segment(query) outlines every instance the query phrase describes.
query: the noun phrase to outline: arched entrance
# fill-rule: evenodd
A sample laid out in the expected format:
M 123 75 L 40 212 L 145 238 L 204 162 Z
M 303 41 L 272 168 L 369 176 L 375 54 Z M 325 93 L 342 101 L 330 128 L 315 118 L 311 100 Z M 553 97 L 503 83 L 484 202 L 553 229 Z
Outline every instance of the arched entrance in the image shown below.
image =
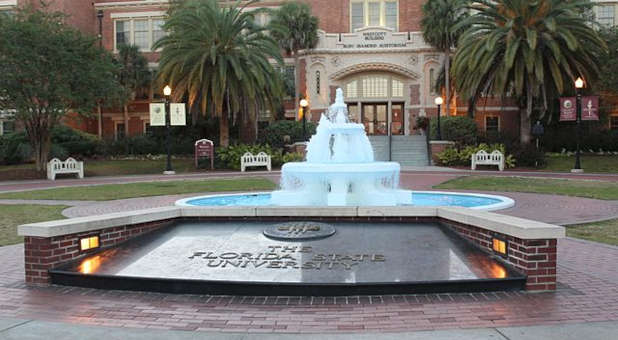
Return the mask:
M 405 99 L 404 95 L 405 79 L 389 73 L 373 72 L 358 74 L 342 79 L 341 83 L 348 106 L 350 120 L 363 124 L 368 135 L 401 135 L 405 134 L 406 119 L 405 110 Z

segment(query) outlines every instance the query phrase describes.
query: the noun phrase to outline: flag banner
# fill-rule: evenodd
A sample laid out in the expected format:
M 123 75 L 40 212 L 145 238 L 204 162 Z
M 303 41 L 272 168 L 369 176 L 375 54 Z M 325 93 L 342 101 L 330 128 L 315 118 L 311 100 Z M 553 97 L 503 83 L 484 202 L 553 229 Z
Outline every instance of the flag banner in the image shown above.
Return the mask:
M 599 105 L 599 96 L 588 96 L 582 98 L 582 104 L 581 102 L 582 110 L 582 115 L 581 120 L 594 120 L 599 121 L 599 115 L 598 111 Z
M 171 125 L 176 126 L 185 126 L 186 124 L 186 115 L 185 104 L 183 103 L 171 103 L 170 106 L 170 121 Z
M 576 121 L 576 97 L 560 97 L 560 121 Z
M 164 126 L 166 125 L 166 121 L 165 104 L 163 103 L 150 103 L 150 126 Z

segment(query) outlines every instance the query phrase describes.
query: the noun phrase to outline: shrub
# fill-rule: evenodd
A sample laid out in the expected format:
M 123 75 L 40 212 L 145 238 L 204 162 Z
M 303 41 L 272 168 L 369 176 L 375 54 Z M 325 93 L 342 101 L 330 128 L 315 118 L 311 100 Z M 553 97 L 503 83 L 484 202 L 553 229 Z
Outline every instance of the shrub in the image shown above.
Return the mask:
M 287 153 L 283 155 L 282 159 L 282 163 L 295 162 L 300 162 L 304 161 L 305 157 L 303 153 L 297 152 L 290 152 L 292 153 Z
M 496 149 L 505 155 L 505 165 L 508 169 L 514 167 L 517 159 L 512 155 L 506 153 L 506 147 L 502 144 L 494 144 L 490 145 L 483 143 L 476 146 L 466 146 L 459 149 L 455 148 L 449 148 L 437 154 L 436 156 L 440 165 L 449 166 L 469 166 L 471 163 L 471 159 L 472 155 L 479 151 L 483 150 L 489 153 L 493 152 Z
M 440 118 L 441 134 L 442 139 L 452 141 L 459 145 L 475 145 L 477 138 L 477 127 L 476 123 L 473 119 L 466 116 L 445 116 Z M 431 138 L 435 140 L 437 137 L 437 118 L 432 118 L 430 121 L 430 132 Z
M 52 149 L 50 151 L 50 156 L 64 159 L 69 156 L 74 157 L 88 157 L 94 155 L 100 151 L 101 142 L 97 137 L 97 136 L 73 129 L 67 126 L 60 125 L 53 128 L 51 132 Z
M 535 167 L 542 167 L 546 165 L 545 155 L 543 151 L 537 150 L 536 145 L 532 144 L 525 145 L 518 145 L 514 147 L 511 151 L 513 155 L 517 160 L 517 161 L 520 166 Z
M 261 152 L 265 152 L 271 156 L 271 163 L 273 167 L 277 167 L 281 165 L 283 161 L 283 156 L 282 149 L 274 149 L 267 145 L 251 145 L 239 144 L 241 145 L 236 145 L 225 148 L 219 148 L 215 150 L 216 155 L 215 160 L 215 167 L 219 168 L 236 169 L 236 170 L 240 169 L 240 161 L 243 154 L 249 152 L 255 155 Z
M 25 163 L 31 160 L 32 156 L 32 149 L 25 133 L 23 132 L 15 132 L 9 134 L 0 136 L 0 164 L 6 164 L 4 165 Z
M 273 122 L 259 132 L 258 139 L 258 143 L 263 144 L 271 145 L 276 148 L 283 148 L 287 144 L 291 144 L 295 142 L 303 142 L 303 134 L 302 121 L 281 120 Z M 316 125 L 312 122 L 306 121 L 306 137 L 308 138 L 314 134 L 315 134 Z M 284 136 L 290 136 L 290 140 L 286 142 Z

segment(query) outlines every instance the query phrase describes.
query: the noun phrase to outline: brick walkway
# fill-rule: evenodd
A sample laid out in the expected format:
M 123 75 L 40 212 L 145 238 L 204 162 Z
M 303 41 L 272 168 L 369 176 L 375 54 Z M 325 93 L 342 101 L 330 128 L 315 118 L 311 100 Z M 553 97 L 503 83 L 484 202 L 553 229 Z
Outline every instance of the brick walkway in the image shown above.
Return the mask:
M 43 288 L 25 288 L 23 281 L 22 245 L 0 247 L 0 317 L 23 318 L 109 326 L 232 332 L 283 332 L 287 333 L 350 332 L 387 332 L 465 328 L 497 327 L 523 325 L 542 325 L 581 322 L 618 320 L 618 290 L 614 259 L 618 257 L 618 247 L 564 238 L 558 244 L 558 290 L 554 293 L 528 294 L 520 292 L 378 296 L 366 297 L 247 297 L 187 295 L 110 291 L 55 286 Z

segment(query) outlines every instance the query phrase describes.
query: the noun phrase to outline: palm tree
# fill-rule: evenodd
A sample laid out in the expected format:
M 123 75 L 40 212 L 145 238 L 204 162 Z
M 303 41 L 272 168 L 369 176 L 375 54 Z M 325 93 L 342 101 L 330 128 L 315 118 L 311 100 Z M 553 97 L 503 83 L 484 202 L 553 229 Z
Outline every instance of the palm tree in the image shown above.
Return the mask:
M 124 44 L 119 46 L 118 50 L 118 54 L 115 59 L 120 67 L 119 81 L 125 90 L 126 98 L 123 104 L 125 136 L 128 136 L 129 127 L 128 116 L 128 101 L 135 99 L 136 92 L 149 86 L 151 80 L 150 71 L 148 68 L 148 61 L 139 51 L 138 46 Z
M 541 103 L 539 118 L 542 118 L 548 107 L 548 99 L 554 94 L 560 94 L 571 87 L 575 78 L 581 76 L 590 84 L 598 74 L 598 58 L 606 52 L 606 45 L 582 13 L 591 4 L 586 0 L 565 1 L 561 0 L 476 0 L 471 7 L 476 12 L 460 24 L 468 27 L 460 39 L 453 63 L 453 73 L 456 78 L 456 88 L 467 98 L 477 98 L 480 93 L 503 96 L 513 94 L 520 103 L 520 140 L 524 145 L 530 141 L 530 124 L 534 101 Z
M 318 41 L 318 36 L 317 32 L 318 26 L 318 18 L 311 14 L 311 8 L 306 3 L 290 2 L 281 6 L 278 10 L 274 11 L 271 23 L 271 33 L 274 39 L 278 41 L 280 46 L 289 55 L 293 55 L 295 64 L 295 112 L 298 113 L 300 97 L 299 89 L 300 87 L 300 66 L 299 51 L 311 49 L 317 45 Z
M 254 25 L 253 14 L 243 9 L 256 1 L 250 1 L 240 8 L 238 4 L 220 7 L 216 0 L 190 0 L 175 5 L 163 28 L 169 33 L 157 42 L 153 48 L 163 48 L 160 56 L 158 77 L 161 84 L 170 84 L 173 90 L 172 98 L 177 99 L 187 98 L 190 107 L 197 107 L 205 114 L 210 108 L 219 119 L 220 137 L 220 146 L 229 146 L 229 121 L 236 112 L 250 112 L 255 116 L 260 109 L 269 107 L 280 97 L 279 84 L 272 76 L 275 72 L 270 59 L 282 64 L 282 58 L 277 43 L 265 33 L 265 28 Z M 242 110 L 248 107 L 252 110 Z
M 450 75 L 451 49 L 456 47 L 456 43 L 459 37 L 462 32 L 462 28 L 455 29 L 455 25 L 459 23 L 466 15 L 463 7 L 470 1 L 466 0 L 429 0 L 422 6 L 423 16 L 421 23 L 424 40 L 431 45 L 444 52 L 444 69 L 443 76 L 446 95 L 446 103 L 445 108 L 448 115 L 450 112 L 451 92 Z

